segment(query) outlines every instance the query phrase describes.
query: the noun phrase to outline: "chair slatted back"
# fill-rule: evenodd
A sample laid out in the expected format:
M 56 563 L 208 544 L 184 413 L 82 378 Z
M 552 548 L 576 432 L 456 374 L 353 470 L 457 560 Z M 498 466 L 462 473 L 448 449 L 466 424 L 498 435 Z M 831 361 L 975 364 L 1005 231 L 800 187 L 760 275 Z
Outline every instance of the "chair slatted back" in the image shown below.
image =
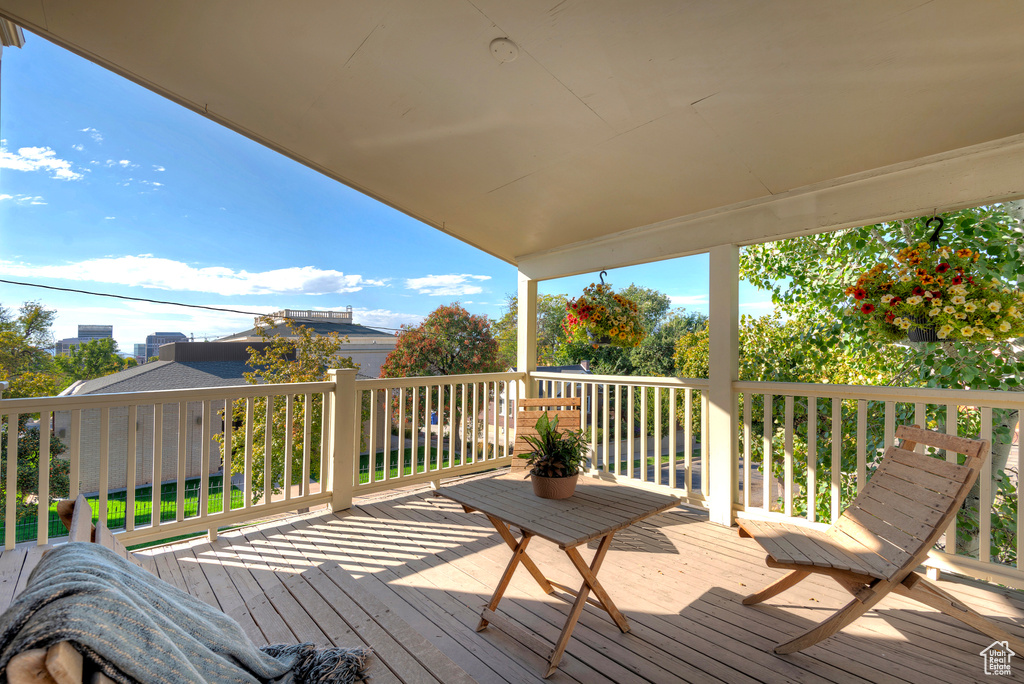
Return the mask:
M 528 454 L 533 450 L 523 437 L 537 435 L 536 424 L 541 415 L 547 414 L 550 421 L 558 416 L 558 430 L 580 430 L 581 398 L 555 398 L 527 398 L 518 400 L 518 410 L 511 466 L 513 472 L 529 469 L 526 459 L 517 458 L 521 454 Z
M 855 551 L 860 558 L 890 578 L 909 565 L 916 568 L 935 544 L 959 509 L 977 478 L 989 448 L 988 441 L 966 439 L 902 425 L 895 434 L 902 444 L 888 447 L 882 462 L 854 500 L 827 533 L 839 543 Z M 954 451 L 967 457 L 964 466 L 912 451 L 919 444 Z

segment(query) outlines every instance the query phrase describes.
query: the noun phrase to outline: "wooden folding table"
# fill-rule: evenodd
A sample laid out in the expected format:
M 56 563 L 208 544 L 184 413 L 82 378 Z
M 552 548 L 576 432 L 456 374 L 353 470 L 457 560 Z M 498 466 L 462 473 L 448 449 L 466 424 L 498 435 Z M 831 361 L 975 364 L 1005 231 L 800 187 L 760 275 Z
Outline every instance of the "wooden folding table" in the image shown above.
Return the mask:
M 606 611 L 622 632 L 629 632 L 629 624 L 598 580 L 597 575 L 615 533 L 645 518 L 678 505 L 680 498 L 622 484 L 616 484 L 581 476 L 575 494 L 569 499 L 551 500 L 535 497 L 529 480 L 517 475 L 475 480 L 441 488 L 434 493 L 462 504 L 467 511 L 478 511 L 486 515 L 499 534 L 514 552 L 489 602 L 482 611 L 477 631 L 483 630 L 492 621 L 499 626 L 508 625 L 495 611 L 516 569 L 522 564 L 545 592 L 551 594 L 555 587 L 576 597 L 559 637 L 550 656 L 545 678 L 551 675 L 559 664 L 585 603 L 590 603 Z M 545 577 L 525 551 L 534 536 L 549 540 L 563 549 L 582 578 L 582 584 L 578 590 L 555 583 Z M 576 548 L 599 539 L 599 546 L 589 566 Z M 518 528 L 522 534 L 517 541 L 510 527 Z M 591 592 L 597 600 L 589 598 Z

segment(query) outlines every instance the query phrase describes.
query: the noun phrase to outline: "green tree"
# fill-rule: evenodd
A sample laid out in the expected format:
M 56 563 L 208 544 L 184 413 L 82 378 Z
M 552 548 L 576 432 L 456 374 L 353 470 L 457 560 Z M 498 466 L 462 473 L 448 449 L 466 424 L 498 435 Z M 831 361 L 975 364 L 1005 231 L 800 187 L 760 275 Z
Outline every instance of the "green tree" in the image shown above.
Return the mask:
M 56 368 L 64 377 L 65 384 L 80 380 L 88 380 L 100 377 L 126 369 L 137 366 L 135 358 L 124 358 L 120 356 L 117 343 L 112 338 L 104 338 L 81 343 L 74 346 L 67 355 L 55 357 L 54 363 Z
M 13 398 L 54 395 L 59 391 L 59 382 L 53 367 L 51 327 L 56 315 L 55 311 L 47 309 L 38 302 L 25 302 L 15 316 L 8 308 L 0 307 L 0 379 L 10 383 L 4 397 Z M 16 515 L 18 520 L 35 515 L 38 510 L 37 504 L 40 450 L 40 427 L 31 424 L 39 420 L 39 414 L 19 414 L 15 428 L 18 438 L 17 453 Z M 68 461 L 58 458 L 66 448 L 58 439 L 51 436 L 49 460 L 50 480 L 49 501 L 68 497 L 70 467 Z M 6 472 L 8 453 L 8 432 L 13 428 L 9 421 L 5 420 L 0 428 L 0 472 Z M 0 510 L 6 506 L 7 487 L 0 488 Z M 48 424 L 42 428 L 49 430 Z
M 960 341 L 888 344 L 867 333 L 864 318 L 851 312 L 847 288 L 884 256 L 893 256 L 903 248 L 931 239 L 933 230 L 926 225 L 928 216 L 749 247 L 741 253 L 741 273 L 753 283 L 772 292 L 774 302 L 788 315 L 805 321 L 826 318 L 837 321 L 839 347 L 853 370 L 869 375 L 882 354 L 896 350 L 901 357 L 888 375 L 887 384 L 955 388 L 1021 390 L 1024 368 L 1020 340 L 970 343 Z M 983 255 L 977 266 L 982 275 L 1013 287 L 1024 282 L 1024 230 L 1019 203 L 961 210 L 943 215 L 945 227 L 938 241 L 955 249 L 968 248 Z M 994 412 L 992 459 L 996 507 L 1017 506 L 1012 484 L 1004 472 L 1014 426 L 1018 423 L 1017 411 L 999 410 Z M 1016 525 L 1011 517 L 993 516 L 994 537 L 1006 542 L 994 551 L 1004 560 L 1011 560 Z M 930 407 L 928 425 L 945 431 L 944 412 Z M 972 524 L 962 512 L 960 528 L 969 530 Z M 977 544 L 975 539 L 961 540 L 970 550 Z M 968 498 L 968 506 L 977 509 L 977 497 Z M 960 429 L 970 433 L 977 426 L 965 424 Z M 978 418 L 969 413 L 963 419 L 976 422 Z
M 50 352 L 53 347 L 53 337 L 50 330 L 56 315 L 56 311 L 47 309 L 41 303 L 32 301 L 23 303 L 16 315 L 6 308 L 0 306 L 0 379 L 9 382 L 9 388 L 3 395 L 10 398 L 53 395 L 57 393 L 59 381 L 53 371 L 53 358 Z
M 310 472 L 313 481 L 321 481 L 321 440 L 323 420 L 323 401 L 321 396 L 314 394 L 308 407 L 302 396 L 297 397 L 289 424 L 286 397 L 271 398 L 271 424 L 267 424 L 267 398 L 254 398 L 253 417 L 253 445 L 258 453 L 265 443 L 267 430 L 271 431 L 271 473 L 267 487 L 265 475 L 265 458 L 257 457 L 252 458 L 252 502 L 260 501 L 268 487 L 272 493 L 279 493 L 286 483 L 289 462 L 291 475 L 288 485 L 302 484 L 304 443 L 306 411 L 311 411 Z M 318 382 L 327 380 L 329 369 L 358 368 L 351 358 L 340 355 L 345 339 L 336 333 L 318 335 L 307 327 L 287 322 L 289 335 L 271 334 L 273 320 L 263 318 L 256 327 L 262 338 L 271 343 L 262 350 L 249 348 L 249 365 L 253 370 L 243 375 L 247 382 L 254 384 Z M 247 404 L 245 400 L 233 401 L 232 418 L 235 428 L 232 432 L 232 473 L 244 473 L 245 464 Z M 286 455 L 286 438 L 291 435 L 291 453 Z M 223 434 L 214 436 L 223 444 Z
M 16 511 L 16 519 L 20 521 L 35 516 L 38 512 L 40 449 L 40 427 L 28 425 L 33 416 L 29 414 L 20 414 L 18 420 Z M 52 435 L 50 440 L 49 493 L 49 502 L 67 498 L 70 490 L 70 461 L 58 457 L 66 450 L 65 445 Z M 0 429 L 0 472 L 6 472 L 8 453 L 8 435 L 9 425 L 6 420 Z M 0 488 L 0 511 L 6 506 L 7 488 Z M 48 424 L 44 429 L 50 429 Z
M 556 295 L 537 295 L 537 326 L 536 333 L 538 365 L 553 365 L 557 363 L 557 351 L 563 338 L 562 325 L 566 312 L 567 297 L 563 294 Z M 515 367 L 517 363 L 518 305 L 517 295 L 508 295 L 502 316 L 492 324 L 492 329 L 499 346 L 498 357 L 503 368 Z

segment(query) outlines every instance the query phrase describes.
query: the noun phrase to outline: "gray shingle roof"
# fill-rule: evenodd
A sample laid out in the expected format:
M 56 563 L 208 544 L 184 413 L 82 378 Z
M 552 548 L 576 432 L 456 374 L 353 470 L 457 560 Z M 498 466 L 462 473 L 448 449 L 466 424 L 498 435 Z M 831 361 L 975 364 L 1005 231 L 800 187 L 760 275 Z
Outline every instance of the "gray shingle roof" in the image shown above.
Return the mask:
M 245 361 L 216 361 L 194 362 L 156 361 L 85 382 L 74 392 L 75 396 L 86 394 L 131 392 L 235 386 L 248 384 L 242 374 L 253 370 Z M 370 379 L 367 375 L 357 374 L 357 379 Z

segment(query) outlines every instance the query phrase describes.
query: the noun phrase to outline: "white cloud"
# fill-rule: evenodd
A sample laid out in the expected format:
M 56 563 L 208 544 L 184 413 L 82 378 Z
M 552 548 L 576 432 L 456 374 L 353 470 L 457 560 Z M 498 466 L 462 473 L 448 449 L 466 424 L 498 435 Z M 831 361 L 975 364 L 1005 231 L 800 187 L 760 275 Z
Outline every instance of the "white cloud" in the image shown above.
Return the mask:
M 153 165 L 153 170 L 158 172 L 162 172 L 166 170 L 164 166 L 158 165 Z
M 405 279 L 406 289 L 417 290 L 419 294 L 425 294 L 431 296 L 459 296 L 481 293 L 484 289 L 472 282 L 489 280 L 491 276 L 463 274 L 450 274 L 448 275 L 430 275 L 420 278 Z
M 80 132 L 88 133 L 93 140 L 98 143 L 103 141 L 103 137 L 97 129 L 89 127 L 85 127 L 87 128 L 79 129 Z
M 73 149 L 80 152 L 84 150 L 84 145 L 80 144 L 75 144 L 77 145 L 72 145 L 72 149 Z
M 20 171 L 49 171 L 52 178 L 62 180 L 77 180 L 82 178 L 82 174 L 75 172 L 72 168 L 71 162 L 58 158 L 55 151 L 48 147 L 22 147 L 15 152 L 11 152 L 0 146 L 0 167 Z
M 424 315 L 416 314 L 395 312 L 385 309 L 373 309 L 353 308 L 353 322 L 370 327 L 387 328 L 391 333 L 403 325 L 416 326 L 424 320 Z
M 687 295 L 669 296 L 672 306 L 695 306 L 708 304 L 709 300 L 709 295 Z
M 113 220 L 117 218 L 114 216 L 107 216 L 106 215 L 105 220 Z
M 127 167 L 131 165 L 131 164 L 130 160 L 124 159 L 123 159 L 119 161 L 118 162 L 119 165 L 126 168 Z
M 12 201 L 18 204 L 43 205 L 47 204 L 42 196 L 33 196 L 21 194 L 16 195 L 4 194 L 0 194 L 0 201 Z
M 367 287 L 385 285 L 385 280 L 375 280 L 333 270 L 325 270 L 310 266 L 285 268 L 259 272 L 237 271 L 224 267 L 196 267 L 184 262 L 144 255 L 98 258 L 58 265 L 37 265 L 20 262 L 0 261 L 0 273 L 11 275 L 43 277 L 126 285 L 165 290 L 217 293 L 224 296 L 272 294 L 311 295 L 355 292 Z

